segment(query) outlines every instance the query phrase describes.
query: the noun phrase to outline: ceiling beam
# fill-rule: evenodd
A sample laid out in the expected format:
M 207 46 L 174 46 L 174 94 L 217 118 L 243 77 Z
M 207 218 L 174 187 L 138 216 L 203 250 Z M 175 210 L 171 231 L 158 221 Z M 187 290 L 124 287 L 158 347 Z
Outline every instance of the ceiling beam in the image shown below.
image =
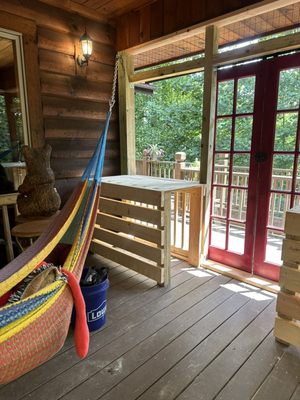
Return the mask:
M 111 23 L 112 25 L 112 21 L 108 19 L 108 17 L 103 14 L 98 12 L 98 11 L 75 2 L 71 0 L 39 0 L 39 1 L 49 5 L 52 6 L 63 9 L 63 10 L 77 14 L 89 19 L 92 20 L 99 22 Z
M 216 54 L 214 58 L 213 62 L 215 66 L 220 66 L 228 64 L 231 62 L 235 63 L 240 61 L 244 61 L 280 52 L 290 51 L 300 48 L 300 33 L 297 33 L 289 35 L 260 42 L 247 46 L 240 48 L 235 49 L 231 51 Z
M 215 54 L 213 60 L 213 66 L 220 66 L 241 61 L 244 61 L 280 52 L 290 51 L 300 48 L 300 33 L 296 33 L 285 36 L 264 41 L 230 51 L 222 53 Z M 132 73 L 129 77 L 130 83 L 141 83 L 154 81 L 188 74 L 203 71 L 205 64 L 205 58 L 202 58 L 193 60 L 149 70 Z
M 226 14 L 217 17 L 178 31 L 150 41 L 146 43 L 138 45 L 126 50 L 130 55 L 135 55 L 167 45 L 183 39 L 186 39 L 197 34 L 205 32 L 206 26 L 213 25 L 219 28 L 242 20 L 284 7 L 299 2 L 296 0 L 264 0 Z
M 130 75 L 129 80 L 132 83 L 141 83 L 169 78 L 177 76 L 184 75 L 201 71 L 204 69 L 204 57 L 199 59 L 183 62 L 179 64 L 174 64 L 154 69 L 144 71 L 136 72 Z

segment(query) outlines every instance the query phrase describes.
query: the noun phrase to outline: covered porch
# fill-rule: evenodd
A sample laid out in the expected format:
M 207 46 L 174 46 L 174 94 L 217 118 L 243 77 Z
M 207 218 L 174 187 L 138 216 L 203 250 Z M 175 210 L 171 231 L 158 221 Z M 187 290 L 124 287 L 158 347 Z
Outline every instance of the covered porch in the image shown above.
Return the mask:
M 300 235 L 295 216 L 291 215 L 285 251 L 280 308 L 276 312 L 277 290 L 270 281 L 255 282 L 253 265 L 237 262 L 258 287 L 236 280 L 224 265 L 208 266 L 209 248 L 233 252 L 235 257 L 243 256 L 246 225 L 253 222 L 253 215 L 246 217 L 250 162 L 251 149 L 234 149 L 235 119 L 252 116 L 254 110 L 238 113 L 237 100 L 241 75 L 224 80 L 232 80 L 232 110 L 227 114 L 218 115 L 218 70 L 229 64 L 237 64 L 261 57 L 263 61 L 283 59 L 278 53 L 294 52 L 295 69 L 299 70 L 300 6 L 295 0 L 213 2 L 155 0 L 71 0 L 60 2 L 56 0 L 2 0 L 0 6 L 0 24 L 5 31 L 18 31 L 24 47 L 24 81 L 27 85 L 28 143 L 37 148 L 47 143 L 53 147 L 51 162 L 56 178 L 56 186 L 64 201 L 68 198 L 93 153 L 106 117 L 116 54 L 119 61 L 117 110 L 113 111 L 108 136 L 104 170 L 105 179 L 136 175 L 134 92 L 134 84 L 204 71 L 204 87 L 200 169 L 174 167 L 180 178 L 194 179 L 201 189 L 191 204 L 189 192 L 155 196 L 155 201 L 148 206 L 148 191 L 142 200 L 122 194 L 116 188 L 102 191 L 103 203 L 93 209 L 96 227 L 88 264 L 109 267 L 110 284 L 106 324 L 102 330 L 91 334 L 90 350 L 85 360 L 79 360 L 74 349 L 72 328 L 62 349 L 50 360 L 13 382 L 0 386 L 0 398 L 6 400 L 72 400 L 203 399 L 300 400 L 300 354 L 299 349 L 300 315 L 299 301 L 300 285 Z M 300 195 L 299 176 L 300 107 L 298 103 L 283 111 L 295 115 L 295 148 L 273 153 L 293 158 L 293 173 L 285 175 L 285 168 L 275 169 L 269 161 L 270 185 L 263 208 L 267 221 L 263 227 L 266 238 L 271 231 L 267 249 L 271 263 L 281 257 L 284 214 L 289 207 L 296 205 Z M 78 62 L 80 36 L 86 29 L 93 36 L 94 53 L 83 67 Z M 230 119 L 231 129 L 226 148 L 216 149 L 215 119 Z M 249 169 L 238 169 L 233 162 L 238 151 L 249 159 Z M 173 167 L 156 165 L 150 169 L 163 178 L 169 178 Z M 282 342 L 294 344 L 289 347 L 275 340 L 273 331 L 276 315 Z M 248 45 L 223 52 L 222 47 L 247 41 Z M 147 228 L 153 233 L 153 244 L 144 234 Z M 279 263 L 272 276 L 279 277 Z M 275 106 L 272 114 L 283 112 Z M 269 212 L 269 199 L 274 199 Z M 256 231 L 249 229 L 252 239 Z M 271 36 L 286 31 L 283 36 Z M 134 260 L 127 252 L 135 254 Z
M 158 288 L 152 280 L 98 256 L 94 256 L 89 262 L 100 266 L 107 265 L 110 270 L 110 284 L 106 327 L 100 331 L 92 334 L 89 355 L 85 360 L 79 362 L 74 350 L 72 332 L 61 351 L 50 361 L 15 381 L 0 388 L 0 397 L 6 400 L 34 400 L 47 399 L 52 400 L 65 399 L 71 400 L 124 399 L 128 400 L 143 399 L 180 399 L 199 400 L 226 399 L 230 400 L 251 399 L 298 400 L 300 395 L 300 356 L 299 349 L 282 345 L 275 341 L 272 332 L 274 324 L 276 295 L 201 268 L 196 269 L 177 259 L 172 259 L 171 282 L 168 287 Z

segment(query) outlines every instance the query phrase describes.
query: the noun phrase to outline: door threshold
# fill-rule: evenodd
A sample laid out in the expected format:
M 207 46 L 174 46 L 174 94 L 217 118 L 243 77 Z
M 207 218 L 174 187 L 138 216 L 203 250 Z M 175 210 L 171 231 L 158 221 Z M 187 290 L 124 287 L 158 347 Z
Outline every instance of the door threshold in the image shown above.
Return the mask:
M 221 274 L 235 279 L 254 286 L 277 294 L 280 291 L 280 287 L 277 282 L 255 275 L 249 273 L 217 262 L 210 260 L 206 260 L 201 262 L 200 266 L 206 269 L 208 269 Z

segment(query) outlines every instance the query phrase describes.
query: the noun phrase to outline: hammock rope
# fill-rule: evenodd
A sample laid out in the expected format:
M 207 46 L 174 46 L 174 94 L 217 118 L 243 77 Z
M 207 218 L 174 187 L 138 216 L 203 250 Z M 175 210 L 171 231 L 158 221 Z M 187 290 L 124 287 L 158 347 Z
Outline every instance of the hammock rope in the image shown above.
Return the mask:
M 13 289 L 43 261 L 62 266 L 64 272 L 72 282 L 72 289 L 74 293 L 74 283 L 79 280 L 92 236 L 97 214 L 101 180 L 104 164 L 105 149 L 110 120 L 115 101 L 118 70 L 118 57 L 116 57 L 112 87 L 112 92 L 106 118 L 98 144 L 83 174 L 80 182 L 64 207 L 45 232 L 36 240 L 34 244 L 0 271 L 0 297 Z M 49 359 L 63 346 L 69 327 L 73 301 L 72 294 L 67 283 L 62 280 L 57 280 L 30 296 L 14 303 L 3 306 L 0 310 L 0 384 L 9 382 L 29 371 Z M 81 337 L 75 331 L 75 340 Z

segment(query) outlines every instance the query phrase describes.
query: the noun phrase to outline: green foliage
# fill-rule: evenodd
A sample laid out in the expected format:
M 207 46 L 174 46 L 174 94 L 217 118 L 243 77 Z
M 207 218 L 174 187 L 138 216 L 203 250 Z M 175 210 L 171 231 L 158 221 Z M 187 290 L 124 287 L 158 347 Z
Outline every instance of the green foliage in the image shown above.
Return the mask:
M 143 150 L 152 145 L 165 149 L 165 160 L 173 160 L 175 152 L 180 151 L 186 152 L 188 162 L 193 162 L 200 154 L 203 84 L 203 74 L 199 73 L 160 81 L 154 83 L 154 92 L 152 96 L 136 93 L 136 157 L 141 159 Z M 281 71 L 278 98 L 276 126 L 274 151 L 295 151 L 298 116 L 298 107 L 300 99 L 300 67 Z M 218 96 L 217 113 L 219 117 L 217 122 L 216 145 L 216 151 L 230 151 L 232 143 L 232 119 L 230 115 L 233 113 L 233 91 L 234 83 L 232 79 L 218 83 Z M 252 116 L 239 115 L 235 119 L 233 147 L 235 151 L 250 151 L 251 147 L 253 120 Z M 246 77 L 238 80 L 237 91 L 236 114 L 253 113 L 254 99 L 255 77 Z M 273 168 L 293 169 L 294 156 L 277 155 L 274 159 Z M 235 156 L 235 162 L 238 167 L 249 166 L 249 158 L 241 154 Z
M 202 108 L 203 81 L 203 73 L 196 74 L 164 80 L 153 83 L 154 89 L 154 93 L 150 96 L 139 93 L 136 94 L 136 158 L 141 159 L 143 150 L 152 145 L 156 144 L 159 148 L 163 148 L 165 152 L 164 160 L 174 160 L 174 154 L 178 151 L 184 151 L 187 155 L 187 161 L 194 161 L 197 156 L 199 159 Z
M 0 152 L 8 149 L 11 147 L 10 140 L 10 136 L 6 111 L 5 101 L 4 96 L 0 95 Z

